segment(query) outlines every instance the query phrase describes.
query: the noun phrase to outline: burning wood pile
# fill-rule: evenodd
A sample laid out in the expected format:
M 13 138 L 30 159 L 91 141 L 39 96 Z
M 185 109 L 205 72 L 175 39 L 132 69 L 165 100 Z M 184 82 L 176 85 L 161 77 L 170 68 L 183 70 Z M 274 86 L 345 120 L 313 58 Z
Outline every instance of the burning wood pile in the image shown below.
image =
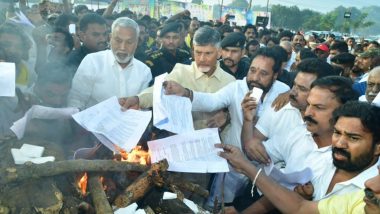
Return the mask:
M 118 208 L 126 207 L 136 202 L 139 208 L 145 209 L 145 213 L 195 213 L 183 202 L 184 196 L 182 191 L 196 194 L 206 198 L 209 192 L 203 189 L 199 185 L 188 182 L 167 171 L 168 167 L 166 160 L 150 165 L 149 154 L 140 147 L 129 153 L 122 153 L 107 159 L 87 160 L 82 159 L 74 160 L 66 160 L 62 148 L 50 142 L 38 141 L 33 142 L 29 139 L 18 141 L 11 139 L 0 143 L 0 151 L 2 155 L 2 160 L 0 166 L 0 214 L 17 213 L 97 213 L 103 214 L 116 212 Z M 10 149 L 21 145 L 26 142 L 35 145 L 44 146 L 46 155 L 51 155 L 56 158 L 56 162 L 48 162 L 41 164 L 35 164 L 28 162 L 22 165 L 15 165 L 10 154 Z M 163 200 L 163 194 L 168 191 L 177 194 L 177 199 Z M 205 212 L 198 206 L 199 213 Z

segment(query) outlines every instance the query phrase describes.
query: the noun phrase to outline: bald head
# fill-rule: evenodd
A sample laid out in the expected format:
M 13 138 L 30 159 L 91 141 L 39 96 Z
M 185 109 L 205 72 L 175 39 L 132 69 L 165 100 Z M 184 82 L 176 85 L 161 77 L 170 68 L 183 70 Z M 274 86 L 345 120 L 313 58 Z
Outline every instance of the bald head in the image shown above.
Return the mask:
M 371 103 L 379 92 L 380 90 L 380 66 L 377 66 L 370 71 L 369 74 L 367 82 L 366 94 L 366 98 L 369 103 Z

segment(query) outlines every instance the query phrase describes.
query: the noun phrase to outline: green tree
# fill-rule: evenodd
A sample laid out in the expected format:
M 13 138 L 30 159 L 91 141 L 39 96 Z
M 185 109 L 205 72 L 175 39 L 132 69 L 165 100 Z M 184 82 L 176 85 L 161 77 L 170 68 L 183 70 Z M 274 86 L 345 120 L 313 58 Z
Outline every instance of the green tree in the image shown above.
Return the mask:
M 320 20 L 322 19 L 322 15 L 318 13 L 317 13 L 312 16 L 311 16 L 307 19 L 303 19 L 305 20 L 303 24 L 302 23 L 302 28 L 306 30 L 323 30 L 320 26 Z
M 352 26 L 353 30 L 356 30 L 362 28 L 367 28 L 375 24 L 373 21 L 366 21 L 366 19 L 368 15 L 368 13 L 361 13 L 359 17 L 355 20 L 352 22 Z
M 297 6 L 288 7 L 280 5 L 272 5 L 271 10 L 271 17 L 273 26 L 285 28 L 295 29 L 299 29 L 302 25 L 301 12 Z
M 325 15 L 321 17 L 320 24 L 320 28 L 324 30 L 329 30 L 327 31 L 333 30 L 335 26 L 335 22 L 337 18 L 338 15 L 337 12 L 330 12 Z

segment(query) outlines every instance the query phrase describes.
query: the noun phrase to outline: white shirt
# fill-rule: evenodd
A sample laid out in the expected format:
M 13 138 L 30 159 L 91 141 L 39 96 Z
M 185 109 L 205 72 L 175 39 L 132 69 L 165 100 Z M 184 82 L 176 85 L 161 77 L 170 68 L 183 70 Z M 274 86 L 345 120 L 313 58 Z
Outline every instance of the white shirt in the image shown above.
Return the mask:
M 328 195 L 326 193 L 337 167 L 333 165 L 332 153 L 331 146 L 328 146 L 319 148 L 313 139 L 311 133 L 307 131 L 305 125 L 301 125 L 292 130 L 286 138 L 277 136 L 269 140 L 280 140 L 276 146 L 269 147 L 265 144 L 266 149 L 271 158 L 274 163 L 282 161 L 286 162 L 286 167 L 282 170 L 286 173 L 289 173 L 302 170 L 306 167 L 310 167 L 313 173 L 311 181 L 314 187 L 313 200 L 319 200 L 334 195 L 339 195 L 359 190 L 364 188 L 364 183 L 367 179 L 378 175 L 377 164 L 364 171 L 357 176 L 347 181 L 335 184 L 333 189 Z
M 69 96 L 69 106 L 77 107 L 83 109 L 90 107 L 113 96 L 122 97 L 126 97 L 133 96 L 139 93 L 144 89 L 148 87 L 148 85 L 152 78 L 150 68 L 140 61 L 134 58 L 132 60 L 125 68 L 121 67 L 116 60 L 111 50 L 105 50 L 99 52 L 88 54 L 83 60 L 79 66 L 73 80 L 73 84 Z
M 307 156 L 313 151 L 318 149 L 318 148 L 313 138 L 311 133 L 307 131 L 305 123 L 293 128 L 286 133 L 284 133 L 281 135 L 275 135 L 263 143 L 269 156 L 274 164 L 281 162 L 285 162 L 286 166 L 283 172 L 292 172 L 301 170 L 304 166 L 304 162 Z
M 295 127 L 304 123 L 302 116 L 299 110 L 293 107 L 290 102 L 278 111 L 275 111 L 272 107 L 266 110 L 263 114 L 259 119 L 255 127 L 265 136 L 269 139 L 275 135 L 281 135 L 286 134 L 291 131 Z
M 194 92 L 193 96 L 192 109 L 194 111 L 199 111 L 208 112 L 218 110 L 227 107 L 229 111 L 231 119 L 231 127 L 228 131 L 225 136 L 225 143 L 233 145 L 241 148 L 241 133 L 243 121 L 243 115 L 241 105 L 241 103 L 244 97 L 249 90 L 247 85 L 246 78 L 242 80 L 237 80 L 229 84 L 221 89 L 215 93 L 210 93 Z M 273 101 L 279 94 L 289 90 L 289 87 L 285 84 L 276 80 L 273 84 L 271 88 L 267 93 L 263 100 L 263 103 L 260 103 L 258 108 L 257 115 L 260 117 L 264 109 L 269 109 Z
M 292 54 L 290 59 L 288 60 L 286 65 L 284 69 L 290 72 L 291 72 L 291 67 L 296 60 L 296 54 L 293 50 L 292 53 Z
M 365 188 L 364 185 L 365 181 L 369 179 L 378 175 L 377 163 L 375 164 L 358 175 L 351 179 L 346 181 L 335 184 L 332 191 L 326 195 L 326 193 L 337 168 L 333 165 L 333 161 L 331 149 L 323 155 L 317 154 L 312 154 L 312 158 L 308 158 L 307 162 L 312 165 L 313 176 L 312 181 L 314 188 L 313 200 L 320 200 L 324 198 L 330 197 L 332 195 L 341 195 L 361 190 Z

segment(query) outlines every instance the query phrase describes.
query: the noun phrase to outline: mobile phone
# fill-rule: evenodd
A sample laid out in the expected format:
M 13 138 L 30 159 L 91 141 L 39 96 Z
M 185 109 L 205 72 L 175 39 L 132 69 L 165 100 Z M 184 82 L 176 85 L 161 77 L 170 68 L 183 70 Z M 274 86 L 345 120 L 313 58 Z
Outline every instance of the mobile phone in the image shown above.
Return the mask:
M 256 102 L 259 102 L 261 97 L 263 93 L 263 90 L 259 88 L 255 87 L 252 89 L 251 95 L 250 93 L 250 97 L 252 97 L 256 99 Z

